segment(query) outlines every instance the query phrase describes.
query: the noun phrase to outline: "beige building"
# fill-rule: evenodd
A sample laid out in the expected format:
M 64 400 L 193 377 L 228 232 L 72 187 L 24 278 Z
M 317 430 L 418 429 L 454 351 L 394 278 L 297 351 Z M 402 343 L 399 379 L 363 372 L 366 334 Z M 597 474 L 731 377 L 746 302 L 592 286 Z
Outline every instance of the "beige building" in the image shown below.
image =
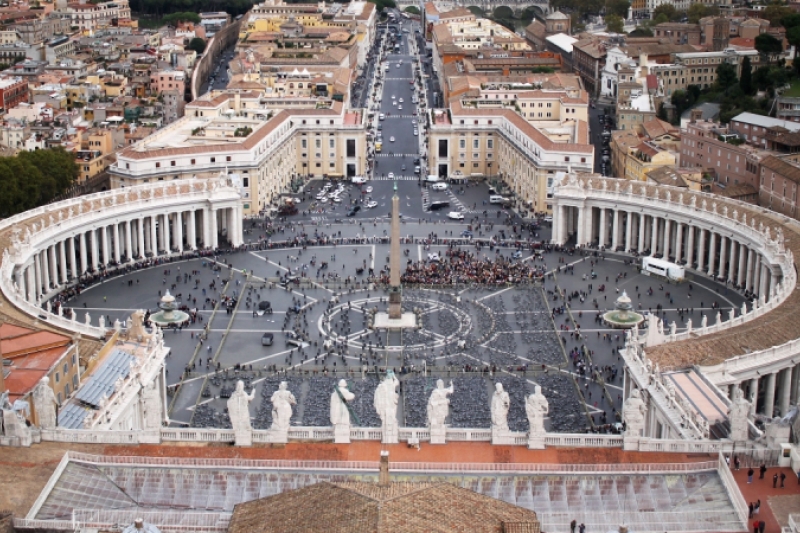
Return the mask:
M 444 178 L 459 176 L 470 178 L 493 178 L 502 180 L 514 193 L 520 205 L 535 212 L 547 212 L 551 209 L 548 201 L 556 172 L 592 172 L 594 149 L 589 142 L 588 123 L 579 120 L 546 126 L 534 125 L 512 109 L 478 109 L 454 100 L 449 110 L 433 110 L 429 116 L 431 124 L 428 150 L 429 172 Z
M 368 163 L 365 129 L 365 118 L 360 111 L 347 111 L 341 102 L 320 102 L 317 98 L 307 99 L 305 108 L 283 108 L 270 102 L 269 106 L 262 104 L 260 92 L 236 92 L 214 91 L 186 105 L 184 117 L 120 152 L 116 164 L 110 168 L 111 186 L 115 188 L 150 182 L 179 179 L 206 178 L 226 173 L 239 175 L 244 213 L 256 213 L 268 208 L 277 195 L 284 192 L 293 178 L 308 176 L 338 178 L 365 174 Z

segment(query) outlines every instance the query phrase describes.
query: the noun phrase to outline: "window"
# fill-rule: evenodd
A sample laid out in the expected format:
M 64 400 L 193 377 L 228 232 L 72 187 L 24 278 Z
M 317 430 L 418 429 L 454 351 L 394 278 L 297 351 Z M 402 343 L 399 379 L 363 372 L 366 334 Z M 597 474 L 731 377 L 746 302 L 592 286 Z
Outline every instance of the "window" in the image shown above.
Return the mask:
M 69 396 L 70 392 L 70 387 L 69 383 L 67 383 L 64 390 L 65 396 Z
M 473 162 L 473 168 L 477 168 L 479 167 L 479 163 L 475 162 L 474 164 Z
M 55 374 L 55 379 L 56 383 L 59 383 L 60 381 L 60 374 L 61 373 L 57 372 Z
M 356 140 L 354 139 L 347 139 L 346 144 L 346 156 L 349 157 L 356 157 Z
M 302 139 L 301 142 L 301 147 L 304 149 L 308 148 L 307 147 L 307 141 L 306 139 Z
M 196 164 L 196 160 L 195 159 L 191 159 L 191 165 L 195 165 Z
M 564 159 L 565 162 L 569 162 L 570 161 L 570 157 L 569 156 L 565 156 Z
M 211 163 L 215 163 L 216 159 L 215 157 L 211 157 L 210 160 Z
M 160 162 L 156 162 L 155 166 L 157 167 L 155 168 L 160 168 Z
M 329 148 L 333 149 L 334 147 L 335 149 L 335 140 L 334 138 L 330 138 L 329 141 Z
M 315 146 L 317 149 L 321 148 L 321 141 L 320 139 L 316 139 L 315 142 Z
M 249 187 L 249 178 L 247 177 L 243 177 L 243 182 L 242 180 L 243 186 L 244 187 Z
M 448 141 L 445 139 L 441 139 L 440 141 L 439 139 L 438 152 L 438 156 L 441 157 L 448 157 Z
M 493 139 L 487 139 L 487 149 L 493 149 Z
M 459 144 L 459 148 L 461 149 L 465 149 L 466 145 L 466 143 L 465 139 L 460 139 Z
M 226 161 L 229 162 L 231 161 L 231 156 L 226 156 Z
M 176 166 L 176 161 L 172 160 L 174 161 L 171 161 L 171 165 L 172 167 Z
M 64 363 L 63 368 L 64 375 L 67 375 L 68 371 L 68 363 Z

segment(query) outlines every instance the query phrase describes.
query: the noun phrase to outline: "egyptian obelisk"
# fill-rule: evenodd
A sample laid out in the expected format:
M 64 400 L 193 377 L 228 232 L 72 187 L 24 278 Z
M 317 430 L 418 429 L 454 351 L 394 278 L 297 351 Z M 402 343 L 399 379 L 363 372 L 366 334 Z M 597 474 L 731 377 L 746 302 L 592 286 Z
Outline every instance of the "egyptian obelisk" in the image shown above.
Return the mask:
M 399 199 L 397 191 L 397 184 L 395 181 L 394 188 L 394 194 L 392 198 L 391 239 L 390 248 L 390 283 L 389 306 L 388 315 L 390 319 L 400 319 L 402 315 L 401 300 L 401 273 L 400 227 L 399 208 Z

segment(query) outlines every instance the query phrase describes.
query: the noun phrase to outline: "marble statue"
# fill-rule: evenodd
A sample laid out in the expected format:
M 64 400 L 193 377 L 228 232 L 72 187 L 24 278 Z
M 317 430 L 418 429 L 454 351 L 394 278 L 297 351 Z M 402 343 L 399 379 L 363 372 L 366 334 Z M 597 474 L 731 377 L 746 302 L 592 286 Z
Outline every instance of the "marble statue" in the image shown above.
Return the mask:
M 141 393 L 141 403 L 143 414 L 143 423 L 144 429 L 158 429 L 162 426 L 163 408 L 163 398 L 158 386 L 158 380 L 154 379 L 148 385 L 142 384 Z M 248 415 L 248 424 L 249 422 L 249 413 Z
M 89 312 L 86 312 L 85 317 L 85 324 L 87 325 L 91 325 L 91 318 Z
M 349 390 L 346 380 L 341 379 L 331 395 L 330 412 L 330 418 L 333 426 L 344 425 L 349 427 L 351 423 L 349 410 L 347 404 L 355 399 L 355 395 Z
M 707 315 L 703 314 L 701 320 L 701 328 L 705 329 L 706 327 L 707 329 Z
M 502 383 L 497 382 L 495 386 L 495 390 L 491 402 L 491 414 L 492 430 L 507 431 L 509 430 L 507 418 L 510 405 L 510 399 L 509 395 L 504 389 Z
M 623 420 L 626 425 L 625 436 L 640 437 L 645 429 L 645 418 L 647 411 L 647 407 L 641 396 L 639 389 L 633 389 L 629 397 L 625 400 L 623 408 Z
M 348 388 L 346 380 L 341 379 L 335 387 L 331 395 L 330 408 L 330 417 L 334 430 L 334 443 L 350 443 L 351 412 L 348 404 L 354 400 L 355 396 Z
M 748 428 L 748 417 L 751 407 L 751 402 L 744 398 L 741 388 L 738 385 L 733 387 L 733 397 L 728 412 L 728 417 L 730 425 L 730 439 L 735 442 L 747 441 L 749 433 Z
M 385 377 L 377 387 L 374 394 L 374 407 L 381 420 L 382 438 L 382 443 L 395 443 L 399 442 L 399 428 L 397 420 L 397 407 L 399 399 L 399 393 L 396 391 L 399 386 L 399 381 L 392 370 L 388 369 Z
M 57 421 L 56 410 L 57 400 L 47 377 L 42 377 L 36 386 L 33 391 L 33 400 L 38 422 L 38 426 L 42 429 L 54 429 L 57 425 Z
M 283 381 L 279 384 L 279 388 L 271 395 L 272 411 L 272 423 L 270 429 L 282 432 L 288 432 L 289 427 L 292 414 L 292 406 L 297 404 L 296 399 L 291 391 L 289 391 L 287 382 Z
M 244 389 L 244 382 L 239 380 L 236 385 L 236 389 L 227 402 L 228 413 L 235 436 L 235 442 L 237 446 L 248 445 L 252 444 L 252 428 L 249 407 L 249 403 L 255 398 L 255 389 L 248 395 Z
M 428 401 L 427 412 L 428 425 L 432 428 L 443 428 L 447 417 L 449 413 L 449 405 L 450 401 L 448 396 L 454 392 L 454 388 L 451 380 L 450 387 L 445 389 L 443 379 L 437 380 L 437 387 L 433 391 Z
M 548 401 L 541 391 L 541 386 L 536 385 L 534 389 L 534 394 L 527 397 L 526 404 L 526 412 L 529 423 L 529 430 L 531 435 L 545 434 L 544 419 L 549 411 L 549 405 Z

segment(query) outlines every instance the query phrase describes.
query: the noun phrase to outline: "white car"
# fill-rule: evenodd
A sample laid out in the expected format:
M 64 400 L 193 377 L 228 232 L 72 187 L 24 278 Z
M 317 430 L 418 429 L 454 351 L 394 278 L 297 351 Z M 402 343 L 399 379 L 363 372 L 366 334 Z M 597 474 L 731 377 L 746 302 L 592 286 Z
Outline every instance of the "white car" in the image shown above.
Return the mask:
M 328 199 L 324 197 L 320 199 L 319 198 L 319 203 L 324 204 L 328 202 Z
M 373 187 L 371 186 L 369 186 L 365 188 L 365 192 L 367 193 L 371 193 L 373 191 Z
M 442 191 L 447 190 L 448 186 L 446 183 L 440 182 L 439 183 L 435 183 L 430 187 L 434 190 L 438 191 Z
M 404 99 L 403 98 L 399 98 L 398 101 L 399 103 L 403 103 L 404 101 Z
M 395 142 L 395 138 L 393 136 L 391 137 L 390 138 L 390 142 Z
M 371 209 L 377 207 L 378 205 L 379 204 L 375 201 L 370 201 L 366 203 L 366 207 L 367 209 Z
M 393 180 L 395 176 L 393 172 L 389 172 L 388 175 L 388 179 Z
M 440 261 L 440 257 L 438 253 L 431 253 L 427 254 L 427 260 L 432 262 L 436 262 Z
M 460 212 L 453 211 L 448 213 L 448 218 L 455 220 L 463 220 L 464 218 L 464 214 Z
M 398 107 L 398 110 L 402 110 L 403 108 L 403 106 L 401 105 L 396 106 Z
M 413 130 L 413 135 L 416 136 L 418 136 L 418 130 L 416 129 Z
M 338 197 L 333 198 L 333 200 L 332 201 L 336 203 L 341 203 L 341 198 L 337 196 Z

